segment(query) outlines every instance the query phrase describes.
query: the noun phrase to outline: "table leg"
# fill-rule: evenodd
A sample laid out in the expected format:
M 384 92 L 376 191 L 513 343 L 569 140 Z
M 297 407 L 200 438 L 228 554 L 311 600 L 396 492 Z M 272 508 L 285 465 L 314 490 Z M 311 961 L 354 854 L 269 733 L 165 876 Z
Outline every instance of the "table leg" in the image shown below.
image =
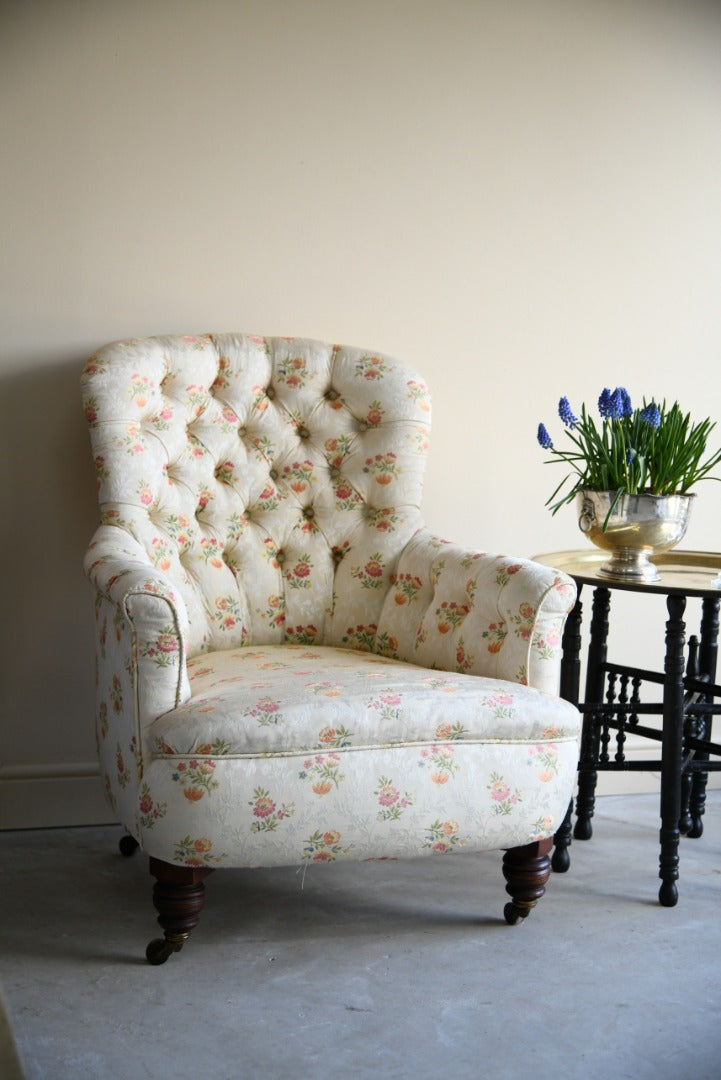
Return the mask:
M 679 861 L 678 852 L 680 834 L 682 747 L 684 715 L 685 624 L 683 618 L 687 598 L 670 594 L 667 598 L 668 620 L 666 626 L 666 653 L 664 666 L 665 678 L 664 684 L 660 813 L 661 817 L 660 842 L 661 849 L 659 876 L 663 881 L 659 891 L 659 901 L 664 906 L 673 907 L 678 901 L 677 881 Z
M 580 598 L 582 586 L 579 585 L 576 603 L 566 622 L 562 644 L 561 682 L 560 689 L 561 697 L 577 706 L 579 695 L 582 606 Z M 558 873 L 566 872 L 570 866 L 570 858 L 568 849 L 572 841 L 572 820 L 573 798 L 571 798 L 565 817 L 554 838 L 555 849 L 552 858 L 552 870 Z
M 586 840 L 592 837 L 591 821 L 594 812 L 597 775 L 596 766 L 598 759 L 600 717 L 598 713 L 587 712 L 584 717 L 578 780 L 578 794 L 576 802 L 577 819 L 573 834 L 576 839 Z M 602 705 L 605 674 L 602 665 L 606 663 L 610 604 L 610 589 L 598 586 L 594 591 L 591 622 L 585 697 L 585 703 Z
M 700 629 L 699 670 L 701 675 L 708 675 L 710 683 L 715 683 L 717 662 L 719 625 L 719 611 L 721 600 L 717 597 L 705 597 L 702 602 L 702 617 Z M 699 838 L 703 832 L 703 817 L 705 810 L 708 771 L 693 771 L 690 802 L 690 815 L 692 823 L 686 834 L 691 838 Z M 709 739 L 712 716 L 707 715 L 699 720 L 697 734 L 704 739 Z M 707 761 L 709 756 L 706 751 L 698 751 L 695 756 L 695 761 Z
M 682 836 L 686 836 L 693 829 L 693 822 L 691 814 L 691 796 L 694 772 L 689 768 L 685 768 L 682 773 L 681 786 L 681 815 L 679 823 L 679 830 Z M 684 760 L 686 755 L 687 740 L 696 738 L 699 734 L 699 723 L 703 728 L 703 718 L 699 717 L 691 704 L 685 710 L 683 736 Z M 692 635 L 688 642 L 688 657 L 686 665 L 686 678 L 693 681 L 699 679 L 699 644 L 696 636 Z

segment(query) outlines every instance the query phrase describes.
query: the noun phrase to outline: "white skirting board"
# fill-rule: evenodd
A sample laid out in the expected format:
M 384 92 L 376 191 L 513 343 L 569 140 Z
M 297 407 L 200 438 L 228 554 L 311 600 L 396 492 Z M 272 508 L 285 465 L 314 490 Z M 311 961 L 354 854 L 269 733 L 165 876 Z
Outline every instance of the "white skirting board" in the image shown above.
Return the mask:
M 97 763 L 75 763 L 71 764 L 52 764 L 37 766 L 5 766 L 0 769 L 0 829 L 20 829 L 109 824 L 114 822 L 114 815 L 105 798 Z

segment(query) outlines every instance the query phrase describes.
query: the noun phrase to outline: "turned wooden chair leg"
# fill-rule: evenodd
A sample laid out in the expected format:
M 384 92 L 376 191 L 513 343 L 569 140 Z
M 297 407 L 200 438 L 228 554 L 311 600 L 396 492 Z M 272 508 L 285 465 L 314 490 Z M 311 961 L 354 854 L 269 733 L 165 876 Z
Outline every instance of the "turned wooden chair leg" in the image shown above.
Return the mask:
M 504 909 L 504 917 L 509 924 L 513 925 L 526 918 L 537 902 L 545 894 L 545 886 L 551 873 L 551 862 L 549 854 L 553 846 L 553 837 L 505 851 L 503 861 L 503 872 L 507 883 L 506 890 L 511 897 L 511 902 L 507 903 Z
M 165 932 L 164 938 L 153 939 L 146 948 L 146 958 L 153 965 L 163 964 L 172 953 L 180 951 L 198 922 L 204 903 L 204 888 L 203 879 L 211 873 L 213 868 L 177 866 L 150 857 L 150 874 L 156 878 L 153 894 L 153 902 L 158 914 L 158 922 Z

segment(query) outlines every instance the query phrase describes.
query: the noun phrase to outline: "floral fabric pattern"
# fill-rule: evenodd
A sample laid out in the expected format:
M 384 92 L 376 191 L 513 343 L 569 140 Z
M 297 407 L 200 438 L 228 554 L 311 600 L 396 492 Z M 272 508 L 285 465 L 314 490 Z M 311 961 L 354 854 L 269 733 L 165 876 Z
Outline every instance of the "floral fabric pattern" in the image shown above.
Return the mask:
M 206 653 L 188 662 L 191 698 L 154 721 L 147 729 L 155 753 L 188 757 L 204 768 L 207 747 L 222 746 L 226 755 L 278 753 L 289 750 L 307 753 L 303 779 L 336 783 L 339 749 L 416 744 L 424 766 L 443 784 L 457 772 L 455 761 L 460 744 L 477 740 L 510 739 L 526 743 L 536 754 L 543 752 L 546 739 L 552 747 L 565 738 L 575 739 L 578 728 L 577 710 L 568 703 L 525 685 L 458 673 L 450 679 L 428 669 L 357 650 L 288 644 Z M 352 715 L 354 726 L 344 720 Z
M 526 560 L 466 550 L 435 538 L 424 527 L 419 509 L 432 406 L 421 376 L 380 354 L 312 341 L 244 335 L 203 335 L 117 342 L 92 357 L 83 374 L 83 399 L 95 463 L 101 522 L 86 556 L 86 571 L 97 593 L 97 743 L 105 792 L 115 813 L 151 856 L 190 867 L 305 865 L 355 859 L 447 854 L 516 846 L 553 833 L 565 813 L 576 771 L 579 713 L 557 697 L 562 629 L 576 592 L 570 579 Z
M 434 854 L 446 854 L 453 851 L 458 847 L 462 847 L 464 843 L 460 836 L 458 823 L 452 820 L 442 822 L 437 820 L 429 826 L 424 843 L 424 847 L 430 848 Z
M 254 817 L 250 827 L 252 832 L 272 831 L 278 828 L 281 822 L 291 817 L 295 809 L 293 804 L 285 804 L 279 805 L 271 798 L 267 789 L 259 787 L 254 790 L 252 799 L 248 801 Z
M 575 599 L 575 584 L 563 574 L 545 569 L 530 561 L 465 550 L 437 538 L 421 528 L 406 545 L 396 566 L 394 586 L 386 597 L 377 628 L 378 638 L 386 634 L 396 642 L 395 656 L 413 663 L 529 684 L 552 693 L 557 693 L 563 624 Z
M 389 778 L 379 777 L 378 786 L 374 793 L 381 808 L 376 816 L 379 821 L 385 821 L 398 820 L 406 809 L 414 804 L 416 798 L 412 793 L 406 792 L 402 795 Z

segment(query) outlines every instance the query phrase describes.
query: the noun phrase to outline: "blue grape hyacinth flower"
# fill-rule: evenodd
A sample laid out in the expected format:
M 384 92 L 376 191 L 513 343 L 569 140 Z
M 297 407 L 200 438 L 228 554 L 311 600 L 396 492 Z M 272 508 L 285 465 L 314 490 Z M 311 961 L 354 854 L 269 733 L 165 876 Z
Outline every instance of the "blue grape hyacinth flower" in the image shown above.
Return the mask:
M 611 417 L 611 401 L 612 395 L 609 388 L 604 388 L 598 400 L 598 407 L 600 415 L 603 419 L 607 419 Z
M 537 434 L 537 439 L 540 445 L 544 449 L 549 450 L 553 450 L 553 442 L 544 424 L 539 422 Z
M 661 421 L 661 414 L 658 406 L 653 402 L 642 410 L 641 415 L 641 419 L 655 429 L 659 428 Z
M 560 399 L 558 409 L 559 416 L 566 427 L 573 428 L 577 422 L 577 418 L 573 412 L 567 397 L 564 396 Z
M 610 402 L 610 417 L 614 419 L 619 419 L 632 416 L 633 410 L 630 397 L 627 391 L 622 387 L 617 387 L 611 395 Z

